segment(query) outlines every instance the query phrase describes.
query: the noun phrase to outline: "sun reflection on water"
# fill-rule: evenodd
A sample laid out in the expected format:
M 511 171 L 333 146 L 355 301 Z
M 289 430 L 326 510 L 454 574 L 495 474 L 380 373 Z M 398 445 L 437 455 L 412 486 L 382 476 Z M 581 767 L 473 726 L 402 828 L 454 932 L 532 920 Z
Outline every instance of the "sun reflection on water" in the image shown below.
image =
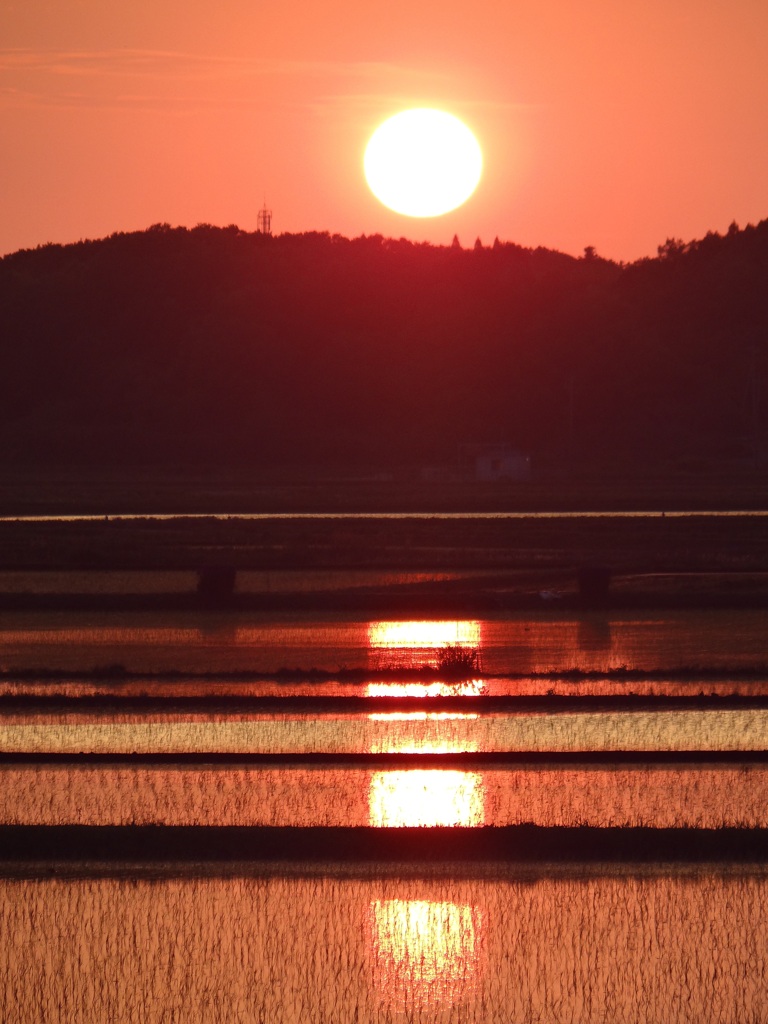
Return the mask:
M 478 719 L 477 713 L 412 711 L 408 712 L 384 712 L 368 714 L 369 721 L 392 723 L 392 729 L 371 744 L 371 753 L 398 754 L 443 754 L 477 752 L 478 742 L 475 737 L 469 736 L 461 729 L 451 729 L 451 724 Z
M 389 899 L 373 901 L 370 905 L 370 930 L 372 946 L 372 974 L 376 988 L 389 1005 L 407 1011 L 408 1007 L 429 1006 L 433 1011 L 454 1007 L 473 992 L 479 972 L 479 960 L 481 917 L 477 907 L 450 902 L 422 900 Z
M 368 627 L 369 646 L 374 662 L 383 667 L 424 667 L 439 668 L 449 653 L 459 651 L 478 652 L 481 644 L 481 622 L 474 620 L 414 620 L 410 621 L 383 621 L 371 622 Z
M 477 713 L 446 711 L 419 711 L 374 712 L 368 716 L 371 721 L 393 724 L 393 728 L 372 745 L 371 753 L 404 754 L 443 754 L 477 751 L 477 741 L 468 737 L 461 728 L 452 728 L 450 724 L 478 718 Z M 405 650 L 408 656 L 447 649 L 447 645 L 467 645 L 471 651 L 479 640 L 479 622 L 382 622 L 369 624 L 371 647 L 379 646 L 385 650 Z M 449 683 L 438 681 L 431 683 L 408 683 L 373 682 L 366 685 L 366 696 L 412 699 L 461 696 L 472 697 L 484 693 L 485 683 L 478 679 L 468 679 Z
M 480 641 L 480 621 L 460 620 L 447 621 L 441 620 L 425 620 L 421 621 L 382 621 L 369 623 L 369 639 L 372 646 L 391 648 L 437 648 L 450 645 L 477 646 Z
M 372 713 L 368 716 L 371 721 L 451 721 L 473 719 L 478 717 L 477 713 L 467 712 L 438 712 L 413 711 L 409 712 L 388 712 Z
M 443 901 L 388 899 L 370 903 L 372 973 L 376 989 L 389 1006 L 407 1012 L 408 1007 L 429 1006 L 434 1018 L 450 1011 L 473 991 L 478 973 L 478 945 L 479 912 L 475 906 Z M 481 827 L 485 820 L 483 775 L 479 772 L 435 768 L 374 771 L 371 776 L 369 792 L 369 822 L 372 827 L 390 828 L 423 827 Z M 443 653 L 463 649 L 478 651 L 480 640 L 479 622 L 377 622 L 369 624 L 369 646 L 382 665 L 441 667 Z M 373 753 L 445 754 L 476 749 L 476 743 L 468 742 L 458 723 L 479 717 L 471 712 L 415 710 L 371 713 L 371 721 L 392 723 L 392 730 Z M 420 698 L 481 695 L 485 688 L 482 680 L 464 680 L 453 683 L 370 683 L 365 691 L 369 697 Z
M 427 684 L 411 682 L 407 683 L 367 683 L 366 688 L 366 696 L 371 697 L 435 698 L 439 697 L 462 696 L 472 697 L 481 695 L 485 692 L 486 686 L 484 680 L 468 680 L 455 683 L 436 682 Z
M 476 827 L 484 824 L 484 794 L 482 773 L 443 769 L 406 769 L 380 771 L 372 773 L 369 791 L 369 821 L 373 827 Z

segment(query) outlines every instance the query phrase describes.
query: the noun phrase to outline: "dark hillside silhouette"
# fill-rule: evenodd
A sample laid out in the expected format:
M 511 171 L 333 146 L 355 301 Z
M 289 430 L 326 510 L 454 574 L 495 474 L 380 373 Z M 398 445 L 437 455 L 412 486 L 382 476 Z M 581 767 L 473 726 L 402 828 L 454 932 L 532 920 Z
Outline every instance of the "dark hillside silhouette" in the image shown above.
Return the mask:
M 351 239 L 320 233 L 270 236 L 202 225 L 190 230 L 158 224 L 147 231 L 15 253 L 0 260 L 0 423 L 3 461 L 25 464 L 279 465 L 449 463 L 461 442 L 506 441 L 533 453 L 559 453 L 575 458 L 671 455 L 724 458 L 750 456 L 761 447 L 761 411 L 768 318 L 768 220 L 690 243 L 668 240 L 657 257 L 623 267 L 601 258 L 589 247 L 582 258 L 502 243 L 465 249 L 370 237 Z

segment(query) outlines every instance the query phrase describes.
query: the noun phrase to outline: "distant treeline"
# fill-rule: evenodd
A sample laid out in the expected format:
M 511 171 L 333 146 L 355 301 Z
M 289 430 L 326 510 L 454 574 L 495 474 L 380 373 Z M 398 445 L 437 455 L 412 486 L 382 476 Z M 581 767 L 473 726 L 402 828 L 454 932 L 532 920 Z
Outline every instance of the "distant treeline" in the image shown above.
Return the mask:
M 690 243 L 668 240 L 655 258 L 620 266 L 587 249 L 581 258 L 502 242 L 462 250 L 372 236 L 350 239 L 323 233 L 271 236 L 203 225 L 190 230 L 161 225 L 96 241 L 17 252 L 0 260 L 0 460 L 28 464 L 118 465 L 123 464 L 263 466 L 341 464 L 376 467 L 453 463 L 460 443 L 506 441 L 532 455 L 745 458 L 761 447 L 768 326 L 768 220 Z

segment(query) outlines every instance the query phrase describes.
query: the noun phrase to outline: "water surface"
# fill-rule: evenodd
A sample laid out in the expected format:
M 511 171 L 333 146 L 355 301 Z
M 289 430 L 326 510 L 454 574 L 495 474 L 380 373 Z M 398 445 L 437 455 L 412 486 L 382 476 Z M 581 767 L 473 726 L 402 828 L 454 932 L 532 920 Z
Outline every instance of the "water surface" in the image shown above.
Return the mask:
M 501 675 L 523 675 L 569 671 L 610 672 L 623 668 L 654 672 L 702 666 L 712 669 L 766 668 L 766 614 L 764 610 L 699 610 L 587 613 L 579 615 L 558 610 L 490 616 L 482 619 L 376 620 L 350 615 L 279 614 L 201 611 L 181 612 L 5 612 L 0 623 L 0 669 L 9 672 L 36 669 L 61 669 L 73 673 L 116 664 L 134 673 L 185 672 L 245 672 L 274 673 L 281 669 L 336 671 L 353 668 L 375 674 L 403 669 L 438 668 L 448 648 L 475 650 L 484 672 Z
M 272 755 L 297 756 L 319 753 L 327 755 L 513 753 L 633 752 L 764 751 L 768 734 L 768 708 L 739 709 L 561 712 L 556 714 L 518 712 L 405 711 L 358 713 L 181 714 L 121 715 L 7 715 L 0 718 L 0 752 L 33 755 L 60 754 Z
M 744 1024 L 763 1020 L 768 992 L 768 878 L 764 869 L 656 870 L 548 873 L 545 867 L 523 875 L 491 866 L 474 874 L 455 864 L 430 872 L 420 865 L 296 872 L 278 864 L 261 871 L 254 865 L 241 874 L 223 878 L 200 873 L 189 876 L 37 878 L 0 880 L 0 977 L 0 1017 L 7 1022 L 171 1021 L 216 1024 L 325 1024 L 329 1022 L 447 1024 L 539 1024 L 542 1020 L 574 1024 L 710 1024 Z
M 567 764 L 489 764 L 436 766 L 376 764 L 281 764 L 248 765 L 174 764 L 7 764 L 0 766 L 0 825 L 124 825 L 316 827 L 500 827 L 513 825 L 677 828 L 768 827 L 768 765 L 745 762 L 741 764 Z

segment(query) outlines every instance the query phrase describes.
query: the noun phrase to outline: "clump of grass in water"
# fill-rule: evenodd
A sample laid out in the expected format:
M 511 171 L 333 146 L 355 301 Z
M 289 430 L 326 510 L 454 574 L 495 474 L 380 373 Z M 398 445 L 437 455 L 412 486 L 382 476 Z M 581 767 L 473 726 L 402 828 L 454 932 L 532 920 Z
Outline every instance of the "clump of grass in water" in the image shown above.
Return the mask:
M 438 652 L 438 671 L 443 674 L 462 678 L 476 674 L 481 672 L 480 654 L 479 649 L 456 644 L 441 647 Z

